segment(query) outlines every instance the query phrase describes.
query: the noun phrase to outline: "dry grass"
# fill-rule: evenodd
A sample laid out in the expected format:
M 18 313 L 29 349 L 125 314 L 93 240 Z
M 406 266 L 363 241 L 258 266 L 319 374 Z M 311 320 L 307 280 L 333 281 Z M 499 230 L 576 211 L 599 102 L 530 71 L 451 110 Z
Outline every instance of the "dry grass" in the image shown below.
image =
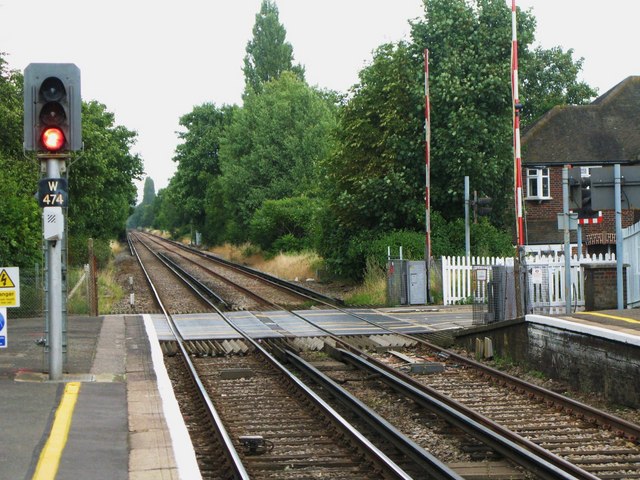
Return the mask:
M 312 252 L 308 252 L 297 254 L 280 254 L 272 258 L 265 259 L 263 255 L 259 253 L 255 253 L 249 245 L 235 246 L 226 243 L 225 245 L 210 249 L 211 252 L 221 256 L 224 258 L 235 262 L 244 264 L 286 280 L 298 280 L 303 281 L 309 278 L 315 279 L 317 267 L 321 261 L 320 257 L 316 254 Z

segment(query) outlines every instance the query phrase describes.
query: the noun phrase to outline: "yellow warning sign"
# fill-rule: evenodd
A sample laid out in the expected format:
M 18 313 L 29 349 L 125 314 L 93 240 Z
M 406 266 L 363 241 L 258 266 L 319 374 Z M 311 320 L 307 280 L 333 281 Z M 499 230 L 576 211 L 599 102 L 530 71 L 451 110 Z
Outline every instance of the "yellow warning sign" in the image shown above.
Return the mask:
M 15 284 L 14 283 L 7 272 L 4 268 L 0 273 L 0 288 L 10 288 L 14 289 L 15 288 Z
M 4 267 L 0 266 L 0 307 L 20 307 L 20 282 L 19 267 Z
M 13 307 L 17 306 L 17 298 L 15 289 L 8 291 L 0 291 L 0 305 L 7 307 Z

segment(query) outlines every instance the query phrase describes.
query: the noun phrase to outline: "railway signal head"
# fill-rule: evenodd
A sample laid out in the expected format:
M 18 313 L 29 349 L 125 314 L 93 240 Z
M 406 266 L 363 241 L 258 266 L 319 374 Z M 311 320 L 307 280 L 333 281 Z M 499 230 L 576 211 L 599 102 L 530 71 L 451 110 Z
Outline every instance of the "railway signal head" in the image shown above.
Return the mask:
M 32 63 L 25 69 L 24 78 L 24 149 L 44 153 L 64 153 L 81 149 L 82 145 L 81 134 L 81 107 L 80 84 L 80 70 L 74 64 L 60 64 Z

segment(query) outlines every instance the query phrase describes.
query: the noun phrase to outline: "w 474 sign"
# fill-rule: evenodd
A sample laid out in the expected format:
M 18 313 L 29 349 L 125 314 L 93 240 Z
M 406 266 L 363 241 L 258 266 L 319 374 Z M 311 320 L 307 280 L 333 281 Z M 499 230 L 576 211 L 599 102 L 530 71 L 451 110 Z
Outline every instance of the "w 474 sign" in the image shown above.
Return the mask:
M 41 207 L 67 207 L 68 200 L 67 185 L 67 180 L 63 178 L 47 178 L 39 181 L 38 199 Z

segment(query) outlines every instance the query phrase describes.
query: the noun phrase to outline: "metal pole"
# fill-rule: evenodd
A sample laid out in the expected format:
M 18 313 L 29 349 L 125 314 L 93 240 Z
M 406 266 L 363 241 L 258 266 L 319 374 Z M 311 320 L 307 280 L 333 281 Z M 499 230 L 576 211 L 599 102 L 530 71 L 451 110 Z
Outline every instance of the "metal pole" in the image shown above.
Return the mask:
M 564 290 L 565 302 L 565 312 L 568 316 L 571 312 L 571 255 L 569 213 L 569 176 L 567 166 L 564 166 L 562 173 L 563 201 L 564 227 L 564 245 L 565 267 L 565 286 Z
M 578 223 L 577 228 L 577 257 L 579 262 L 581 261 L 582 255 L 582 224 Z
M 466 257 L 470 259 L 470 227 L 469 222 L 470 210 L 469 206 L 470 200 L 470 192 L 469 177 L 465 175 L 464 180 L 464 197 L 465 219 L 465 247 Z
M 47 241 L 48 257 L 48 306 L 49 328 L 49 379 L 53 381 L 62 381 L 63 353 L 62 284 L 62 241 L 58 240 L 52 241 Z M 47 176 L 50 178 L 59 178 L 61 175 L 61 164 L 65 160 L 52 159 L 48 159 L 46 163 Z
M 617 308 L 621 311 L 624 307 L 624 290 L 625 286 L 623 282 L 623 249 L 622 226 L 621 186 L 621 171 L 620 164 L 614 164 L 614 197 L 616 235 L 617 283 Z
M 431 303 L 430 284 L 431 234 L 430 223 L 430 112 L 429 85 L 428 81 L 429 77 L 429 72 L 428 68 L 429 60 L 429 51 L 425 48 L 424 53 L 425 108 L 425 257 L 426 279 L 426 293 L 427 303 Z

